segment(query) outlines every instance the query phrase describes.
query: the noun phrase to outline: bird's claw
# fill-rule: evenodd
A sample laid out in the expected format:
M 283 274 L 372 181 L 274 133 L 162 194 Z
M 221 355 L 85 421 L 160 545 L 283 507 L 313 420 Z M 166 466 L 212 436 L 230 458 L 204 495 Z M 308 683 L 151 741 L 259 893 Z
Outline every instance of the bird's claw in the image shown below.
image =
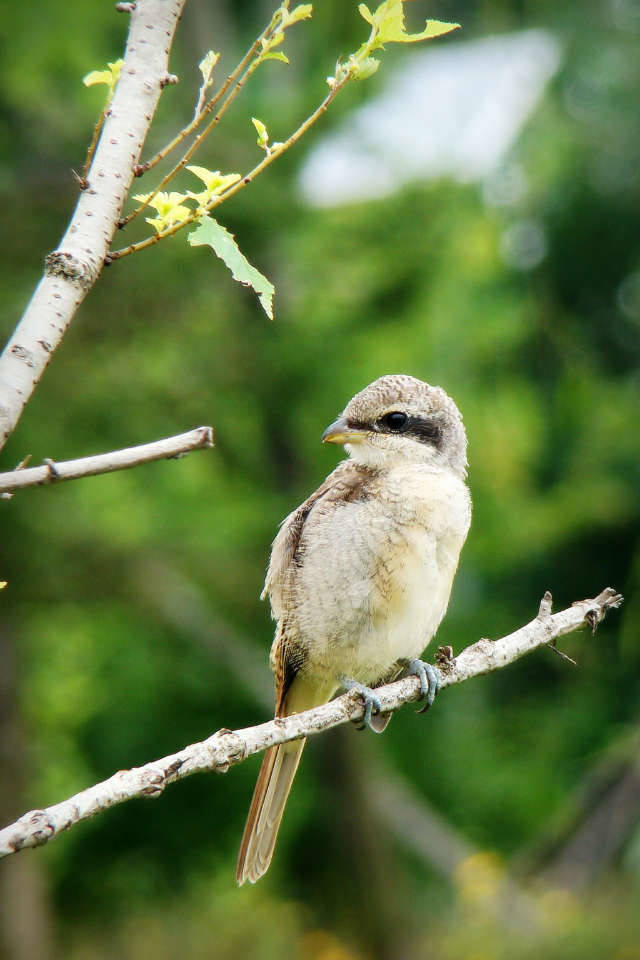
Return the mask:
M 423 713 L 430 708 L 433 703 L 436 696 L 440 689 L 442 681 L 442 676 L 439 670 L 430 664 L 419 659 L 412 659 L 407 666 L 407 674 L 417 676 L 420 681 L 420 686 L 421 696 L 425 701 L 424 706 L 416 712 Z
M 367 728 L 375 733 L 379 733 L 383 730 L 377 729 L 373 726 L 371 721 L 373 713 L 379 714 L 382 708 L 380 700 L 372 689 L 363 684 L 358 681 L 347 678 L 342 678 L 341 682 L 344 688 L 348 691 L 354 690 L 362 697 L 364 708 L 364 715 L 361 724 L 356 728 L 360 730 Z

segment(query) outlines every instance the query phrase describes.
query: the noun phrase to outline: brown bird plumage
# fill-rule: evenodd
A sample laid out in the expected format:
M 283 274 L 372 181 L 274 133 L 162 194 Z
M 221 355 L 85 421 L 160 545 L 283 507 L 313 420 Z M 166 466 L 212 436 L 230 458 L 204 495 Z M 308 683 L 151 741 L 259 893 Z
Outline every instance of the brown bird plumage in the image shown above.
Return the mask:
M 470 500 L 466 484 L 466 437 L 458 409 L 445 392 L 410 376 L 383 376 L 352 398 L 341 417 L 322 435 L 325 442 L 343 443 L 351 458 L 341 462 L 318 489 L 284 520 L 273 546 L 263 596 L 268 595 L 277 625 L 270 657 L 276 685 L 276 716 L 286 716 L 327 702 L 349 679 L 373 687 L 395 676 L 422 652 L 433 636 L 445 612 L 459 556 L 470 522 Z M 240 849 L 236 877 L 239 884 L 259 879 L 269 867 L 289 791 L 304 747 L 304 739 L 267 750 L 256 785 Z M 372 727 L 383 730 L 389 717 L 373 716 Z

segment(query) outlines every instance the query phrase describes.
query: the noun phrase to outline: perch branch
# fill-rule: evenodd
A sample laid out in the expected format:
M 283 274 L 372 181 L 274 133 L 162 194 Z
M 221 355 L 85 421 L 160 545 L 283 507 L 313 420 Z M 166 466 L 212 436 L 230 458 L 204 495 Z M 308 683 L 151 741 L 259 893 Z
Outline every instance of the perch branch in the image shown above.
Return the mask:
M 202 426 L 185 433 L 149 443 L 106 453 L 62 462 L 47 460 L 40 466 L 0 473 L 0 495 L 22 488 L 91 476 L 133 467 L 156 460 L 178 457 L 195 450 L 214 446 L 213 428 L 209 426 Z
M 23 316 L 0 358 L 0 449 L 14 429 L 24 408 L 81 303 L 100 275 L 113 234 L 116 228 L 167 73 L 169 52 L 175 28 L 185 0 L 139 0 L 132 8 L 128 41 L 120 76 L 78 204 L 58 249 L 47 255 L 44 274 Z
M 313 735 L 347 722 L 361 720 L 363 715 L 362 701 L 357 693 L 351 692 L 314 709 L 235 731 L 222 729 L 204 741 L 189 746 L 178 752 L 140 767 L 118 772 L 108 779 L 44 810 L 30 811 L 0 832 L 0 858 L 25 848 L 41 845 L 75 824 L 128 799 L 159 796 L 167 785 L 192 774 L 205 771 L 226 772 L 230 766 L 271 746 Z M 468 647 L 455 659 L 442 654 L 439 658 L 443 688 L 504 667 L 528 653 L 586 625 L 594 631 L 609 609 L 618 607 L 623 599 L 614 589 L 606 588 L 596 598 L 583 600 L 556 614 L 551 614 L 551 594 L 545 594 L 537 617 L 514 633 L 495 641 L 483 639 Z M 407 677 L 376 689 L 384 712 L 394 711 L 405 703 L 419 699 L 421 687 L 417 678 Z

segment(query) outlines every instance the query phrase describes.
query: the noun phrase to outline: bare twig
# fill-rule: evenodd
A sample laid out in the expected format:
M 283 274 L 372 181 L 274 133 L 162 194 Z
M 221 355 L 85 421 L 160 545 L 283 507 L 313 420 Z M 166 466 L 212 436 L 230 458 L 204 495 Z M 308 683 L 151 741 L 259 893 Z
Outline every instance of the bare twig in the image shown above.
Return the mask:
M 132 11 L 127 46 L 120 76 L 89 171 L 74 214 L 58 249 L 46 258 L 44 274 L 22 318 L 0 358 L 0 449 L 13 430 L 55 350 L 61 341 L 78 307 L 99 276 L 129 188 L 167 73 L 168 57 L 174 31 L 185 0 L 139 0 Z
M 230 766 L 273 745 L 311 736 L 352 720 L 359 721 L 364 716 L 362 702 L 358 694 L 351 692 L 312 710 L 236 731 L 222 729 L 204 741 L 189 746 L 178 752 L 137 768 L 116 773 L 111 778 L 47 809 L 31 811 L 0 832 L 0 858 L 27 847 L 39 846 L 76 823 L 133 797 L 159 796 L 167 785 L 192 774 L 205 771 L 226 772 Z M 531 651 L 587 624 L 599 623 L 609 609 L 620 606 L 623 598 L 614 590 L 608 587 L 594 599 L 583 600 L 556 614 L 545 613 L 513 633 L 494 642 L 484 639 L 467 648 L 452 661 L 440 660 L 444 687 L 484 674 L 508 665 Z M 416 677 L 408 677 L 376 689 L 384 712 L 389 712 L 420 697 L 420 683 Z
M 31 486 L 43 485 L 60 481 L 81 478 L 129 468 L 157 460 L 182 456 L 194 450 L 214 446 L 213 428 L 209 426 L 202 426 L 185 433 L 149 443 L 106 453 L 58 463 L 47 458 L 42 466 L 18 469 L 0 474 L 0 493 Z

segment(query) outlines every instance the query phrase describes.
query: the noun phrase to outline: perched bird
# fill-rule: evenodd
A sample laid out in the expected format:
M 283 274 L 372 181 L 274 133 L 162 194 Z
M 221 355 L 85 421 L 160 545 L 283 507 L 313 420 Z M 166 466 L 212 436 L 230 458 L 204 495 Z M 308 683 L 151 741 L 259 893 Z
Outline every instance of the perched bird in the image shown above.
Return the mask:
M 381 733 L 391 716 L 382 714 L 373 688 L 408 671 L 420 675 L 422 692 L 430 705 L 439 685 L 438 671 L 418 658 L 435 633 L 445 613 L 460 553 L 470 525 L 471 503 L 466 483 L 466 435 L 458 408 L 443 390 L 407 375 L 389 375 L 376 380 L 350 400 L 342 415 L 324 431 L 322 442 L 343 444 L 350 458 L 342 461 L 318 489 L 284 520 L 273 544 L 263 595 L 269 596 L 276 629 L 270 656 L 276 687 L 275 716 L 282 717 L 321 705 L 342 689 L 357 689 L 364 698 L 366 725 Z M 306 741 L 300 740 L 269 748 L 262 763 L 239 852 L 236 877 L 239 884 L 257 881 L 269 867 L 288 794 Z

